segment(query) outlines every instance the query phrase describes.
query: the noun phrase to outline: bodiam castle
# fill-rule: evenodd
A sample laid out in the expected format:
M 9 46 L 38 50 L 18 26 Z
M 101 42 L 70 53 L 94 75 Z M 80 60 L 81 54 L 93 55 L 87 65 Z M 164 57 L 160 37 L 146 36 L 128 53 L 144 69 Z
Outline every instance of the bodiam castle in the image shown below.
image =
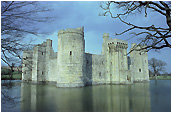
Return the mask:
M 29 81 L 35 83 L 55 83 L 57 87 L 80 87 L 88 85 L 107 84 L 131 84 L 134 82 L 149 81 L 148 60 L 147 52 L 144 50 L 137 51 L 143 46 L 136 46 L 136 43 L 132 43 L 130 50 L 134 50 L 130 54 L 130 56 L 127 55 L 128 42 L 123 40 L 117 39 L 109 39 L 109 34 L 104 32 L 103 37 L 102 52 L 100 55 L 96 54 L 85 53 L 85 46 L 84 31 L 84 27 L 80 28 L 61 30 L 58 33 L 58 52 L 54 52 L 52 46 L 52 40 L 48 39 L 41 44 L 34 46 L 33 50 L 27 50 L 23 52 L 23 56 L 22 81 Z

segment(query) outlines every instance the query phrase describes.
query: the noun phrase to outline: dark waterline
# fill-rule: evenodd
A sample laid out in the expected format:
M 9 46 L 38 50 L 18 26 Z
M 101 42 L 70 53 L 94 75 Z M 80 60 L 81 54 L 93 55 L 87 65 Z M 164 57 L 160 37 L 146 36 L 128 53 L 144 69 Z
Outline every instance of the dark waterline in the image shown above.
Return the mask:
M 144 112 L 145 111 L 150 112 L 148 111 L 159 112 L 171 112 L 171 80 L 152 80 L 147 83 L 135 83 L 131 85 L 104 85 L 90 86 L 82 88 L 57 88 L 52 85 L 32 85 L 27 83 L 23 83 L 22 84 L 20 80 L 16 80 L 9 83 L 9 81 L 1 81 L 1 91 L 7 96 L 12 97 L 12 100 L 6 99 L 1 93 L 1 111 L 54 111 L 54 112 L 58 111 L 62 112 L 64 111 L 68 112 L 72 111 L 76 112 L 78 111 L 82 112 L 83 111 L 87 112 L 91 111 L 102 112 L 100 111 L 107 112 L 116 112 L 135 111 L 139 112 L 140 111 Z

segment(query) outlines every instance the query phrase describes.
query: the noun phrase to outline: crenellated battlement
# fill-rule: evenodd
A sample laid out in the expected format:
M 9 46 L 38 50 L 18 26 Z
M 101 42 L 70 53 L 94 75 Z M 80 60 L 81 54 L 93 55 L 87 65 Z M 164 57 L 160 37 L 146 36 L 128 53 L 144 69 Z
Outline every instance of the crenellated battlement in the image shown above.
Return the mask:
M 62 34 L 70 33 L 74 33 L 82 35 L 84 35 L 84 27 L 79 27 L 75 29 L 67 29 L 65 30 L 63 29 L 58 32 L 58 36 Z
M 146 49 L 142 50 L 139 49 L 141 49 L 146 47 L 146 46 L 142 44 L 138 45 L 136 44 L 138 43 L 132 43 L 131 46 L 131 50 L 135 49 L 137 51 L 141 51 L 139 52 L 143 51 L 142 52 L 146 51 Z
M 109 33 L 104 33 L 103 36 L 103 38 L 108 38 L 109 40 Z
M 108 42 L 108 47 L 112 48 L 116 49 L 114 48 L 127 49 L 128 47 L 128 43 L 127 42 L 122 40 L 122 41 L 118 39 L 113 39 Z

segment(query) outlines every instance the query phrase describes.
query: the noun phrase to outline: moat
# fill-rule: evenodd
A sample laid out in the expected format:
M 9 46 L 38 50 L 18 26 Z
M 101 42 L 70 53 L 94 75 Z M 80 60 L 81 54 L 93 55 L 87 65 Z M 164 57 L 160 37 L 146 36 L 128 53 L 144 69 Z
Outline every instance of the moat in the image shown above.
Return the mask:
M 17 97 L 13 100 L 5 99 L 1 93 L 1 111 L 7 111 L 11 112 L 16 111 L 38 111 L 42 112 L 45 111 L 64 112 L 62 111 L 71 112 L 89 112 L 93 111 L 98 112 L 133 112 L 137 111 L 146 112 L 157 112 L 159 111 L 164 112 L 166 111 L 171 112 L 171 80 L 150 80 L 150 82 L 140 83 L 136 83 L 129 85 L 103 85 L 89 86 L 81 88 L 57 88 L 53 85 L 35 85 L 26 83 L 22 83 L 19 79 L 18 81 L 12 81 L 9 86 L 9 81 L 1 81 L 1 89 L 4 94 L 13 97 Z

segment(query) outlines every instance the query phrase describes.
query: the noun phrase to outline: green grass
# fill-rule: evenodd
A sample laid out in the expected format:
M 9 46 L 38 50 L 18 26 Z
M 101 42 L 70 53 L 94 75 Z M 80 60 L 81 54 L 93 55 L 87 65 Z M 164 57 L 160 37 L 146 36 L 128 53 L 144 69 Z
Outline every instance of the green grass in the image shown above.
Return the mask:
M 21 79 L 21 74 L 14 74 L 13 77 L 15 79 Z M 6 78 L 6 79 L 10 79 L 10 76 L 8 75 L 1 75 L 1 79 Z
M 6 79 L 10 79 L 10 75 L 8 75 L 8 72 L 12 71 L 8 69 L 1 69 L 1 80 Z M 13 74 L 13 79 L 21 79 L 22 75 L 20 72 L 16 71 L 14 71 Z M 2 72 L 6 74 L 4 75 L 2 75 Z
M 171 76 L 157 76 L 157 79 L 160 80 L 171 80 Z M 150 81 L 151 80 L 155 79 L 155 75 L 154 77 L 149 77 Z

